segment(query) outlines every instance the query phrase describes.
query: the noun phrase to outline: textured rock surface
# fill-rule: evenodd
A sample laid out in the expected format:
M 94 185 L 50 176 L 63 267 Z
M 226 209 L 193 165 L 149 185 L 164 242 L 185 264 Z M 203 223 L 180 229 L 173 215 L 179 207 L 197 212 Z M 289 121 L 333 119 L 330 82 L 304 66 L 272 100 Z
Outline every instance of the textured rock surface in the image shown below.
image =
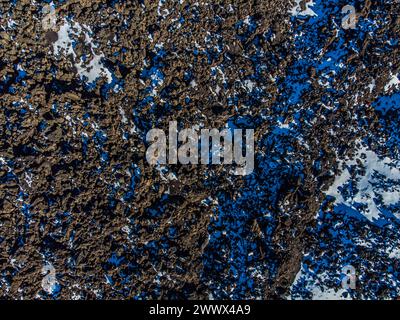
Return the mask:
M 0 297 L 18 299 L 154 299 L 347 298 L 396 298 L 400 292 L 399 258 L 400 178 L 399 153 L 400 61 L 399 57 L 400 7 L 396 1 L 346 1 L 336 0 L 286 1 L 277 0 L 200 2 L 196 1 L 52 1 L 16 0 L 0 4 Z M 230 167 L 172 165 L 154 168 L 145 162 L 146 134 L 153 127 L 167 129 L 169 121 L 178 121 L 180 127 L 254 128 L 256 138 L 255 173 L 244 177 L 230 175 Z M 342 267 L 349 265 L 357 269 L 357 289 L 341 289 Z M 353 4 L 359 14 L 355 29 L 342 28 L 342 7 Z

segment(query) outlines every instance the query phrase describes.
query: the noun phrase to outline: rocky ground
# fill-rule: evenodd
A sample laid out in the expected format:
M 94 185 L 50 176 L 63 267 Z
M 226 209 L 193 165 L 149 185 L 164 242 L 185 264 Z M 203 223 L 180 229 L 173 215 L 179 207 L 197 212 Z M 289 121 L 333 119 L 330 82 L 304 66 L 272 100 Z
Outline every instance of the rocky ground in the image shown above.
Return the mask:
M 400 33 L 400 3 L 393 1 L 292 0 L 150 1 L 97 0 L 45 1 L 12 0 L 0 3 L 0 297 L 10 299 L 326 299 L 330 298 L 393 299 L 400 295 L 399 259 L 400 177 L 399 131 L 400 83 L 399 37 Z M 180 127 L 231 128 L 255 129 L 255 170 L 250 176 L 232 176 L 230 166 L 172 165 L 153 167 L 146 162 L 146 133 L 153 128 L 168 129 L 169 121 L 177 121 Z M 356 289 L 343 289 L 341 283 L 345 266 L 355 267 L 357 279 Z M 354 28 L 344 28 L 342 7 L 353 5 L 358 15 Z

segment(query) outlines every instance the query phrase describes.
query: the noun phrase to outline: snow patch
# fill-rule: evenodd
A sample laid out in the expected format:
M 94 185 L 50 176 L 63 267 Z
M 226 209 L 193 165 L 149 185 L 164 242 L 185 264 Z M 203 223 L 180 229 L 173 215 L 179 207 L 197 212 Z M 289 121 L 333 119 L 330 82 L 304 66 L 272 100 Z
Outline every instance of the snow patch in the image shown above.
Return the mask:
M 396 259 L 400 260 L 400 248 L 398 247 L 391 250 L 387 250 L 389 258 Z
M 59 285 L 56 278 L 56 271 L 54 267 L 51 263 L 47 262 L 42 268 L 42 272 L 45 276 L 42 280 L 42 286 L 43 290 L 49 294 L 53 294 L 57 292 L 59 288 Z
M 363 214 L 368 220 L 372 221 L 379 218 L 381 211 L 377 206 L 380 201 L 384 206 L 388 206 L 396 204 L 400 201 L 400 170 L 394 166 L 394 162 L 388 157 L 381 158 L 373 151 L 362 145 L 356 152 L 353 159 L 347 158 L 339 164 L 342 169 L 341 174 L 337 176 L 333 184 L 325 194 L 335 197 L 335 204 L 343 204 Z M 353 189 L 348 193 L 345 186 L 351 184 Z M 360 204 L 364 204 L 365 208 L 360 207 Z M 400 214 L 395 217 L 400 219 Z

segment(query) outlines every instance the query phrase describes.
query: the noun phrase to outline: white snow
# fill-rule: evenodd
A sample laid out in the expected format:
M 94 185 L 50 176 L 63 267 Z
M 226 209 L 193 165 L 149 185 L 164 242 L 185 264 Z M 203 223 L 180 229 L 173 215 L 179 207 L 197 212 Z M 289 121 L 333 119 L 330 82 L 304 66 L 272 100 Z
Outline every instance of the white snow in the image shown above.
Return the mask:
M 306 9 L 304 10 L 302 10 L 300 4 L 303 1 L 301 0 L 295 0 L 296 3 L 294 7 L 289 11 L 292 15 L 293 16 L 317 16 L 317 14 L 313 11 L 311 7 L 312 7 L 316 4 L 312 0 L 305 3 L 306 7 Z M 304 0 L 306 1 L 308 0 Z
M 319 274 L 315 280 L 309 277 L 304 271 L 303 266 L 297 274 L 294 281 L 293 280 L 292 289 L 299 281 L 305 281 L 305 288 L 311 292 L 312 296 L 312 300 L 351 300 L 350 294 L 346 297 L 343 296 L 343 293 L 348 292 L 339 285 L 337 288 L 330 288 L 326 285 L 329 279 L 329 275 L 325 273 Z M 298 298 L 289 297 L 287 298 L 296 300 Z
M 387 250 L 387 252 L 389 256 L 389 258 L 392 258 L 400 260 L 400 248 L 398 247 L 396 248 L 395 248 L 391 250 Z
M 356 151 L 353 159 L 346 159 L 339 164 L 342 171 L 336 178 L 333 184 L 325 194 L 336 197 L 335 204 L 344 204 L 358 211 L 355 206 L 356 203 L 367 204 L 367 209 L 361 213 L 368 219 L 372 221 L 379 218 L 380 211 L 375 201 L 381 198 L 385 207 L 400 202 L 400 170 L 394 166 L 394 162 L 388 157 L 381 158 L 373 151 L 363 146 Z M 358 190 L 355 194 L 345 199 L 338 189 L 352 180 Z M 396 183 L 384 190 L 375 184 L 383 180 L 394 180 Z M 357 166 L 357 169 L 365 169 L 363 170 L 358 170 L 355 177 L 350 176 L 349 168 L 352 166 Z M 358 165 L 356 159 L 361 162 L 361 166 Z
M 331 289 L 322 289 L 319 287 L 315 287 L 312 289 L 313 299 L 314 300 L 351 300 L 350 296 L 346 298 L 342 294 L 347 291 L 346 290 L 342 289 L 335 290 L 330 288 Z
M 120 105 L 119 110 L 121 117 L 122 124 L 123 123 L 125 124 L 128 123 L 128 120 L 125 113 L 124 109 L 123 109 Z
M 256 86 L 256 83 L 250 80 L 245 80 L 244 83 L 245 87 L 247 88 L 248 92 L 252 92 Z
M 112 83 L 112 73 L 103 65 L 102 60 L 104 57 L 104 53 L 97 54 L 94 50 L 98 48 L 90 35 L 91 31 L 89 27 L 85 26 L 73 21 L 68 21 L 64 18 L 64 23 L 60 27 L 58 34 L 58 40 L 53 44 L 54 54 L 59 57 L 62 53 L 65 56 L 72 56 L 79 75 L 82 80 L 89 83 L 94 83 L 99 77 L 106 77 L 108 83 Z M 77 63 L 77 55 L 73 47 L 74 36 L 76 38 L 81 35 L 84 36 L 86 44 L 90 47 L 90 53 L 87 57 L 88 61 L 84 61 L 83 57 L 80 56 Z
M 376 86 L 376 82 L 374 78 L 372 81 L 372 82 L 368 87 L 370 91 L 371 94 Z
M 384 88 L 385 92 L 389 91 L 392 87 L 395 87 L 395 89 L 398 89 L 400 82 L 400 80 L 396 74 L 394 76 L 391 72 L 391 77 L 389 81 L 385 86 Z
M 158 16 L 161 16 L 164 20 L 170 13 L 168 9 L 165 9 L 161 10 L 162 6 L 164 5 L 166 1 L 164 0 L 159 0 L 157 11 Z

